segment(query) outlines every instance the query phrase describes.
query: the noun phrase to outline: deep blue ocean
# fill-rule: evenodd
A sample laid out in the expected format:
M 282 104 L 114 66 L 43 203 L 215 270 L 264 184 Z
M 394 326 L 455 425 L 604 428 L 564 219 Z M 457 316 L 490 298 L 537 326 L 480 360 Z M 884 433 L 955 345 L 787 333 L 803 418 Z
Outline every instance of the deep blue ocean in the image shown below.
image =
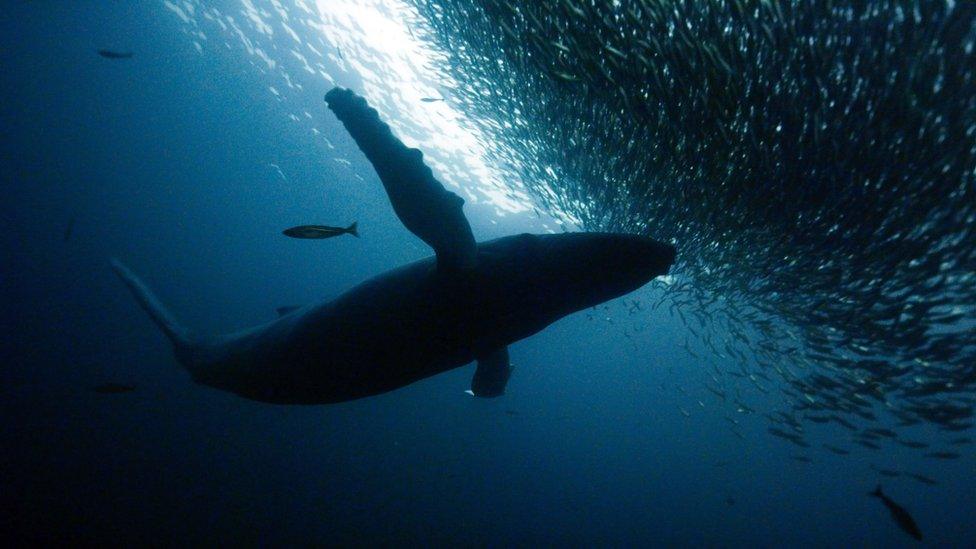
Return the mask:
M 0 529 L 7 544 L 330 546 L 901 547 L 919 544 L 900 529 L 880 500 L 868 495 L 878 485 L 913 516 L 930 547 L 971 547 L 976 541 L 976 465 L 971 444 L 943 442 L 973 435 L 972 429 L 946 434 L 935 425 L 915 425 L 901 437 L 960 454 L 943 460 L 891 442 L 877 450 L 850 444 L 843 428 L 807 427 L 802 447 L 769 433 L 770 417 L 787 405 L 786 383 L 774 376 L 742 406 L 706 390 L 735 367 L 731 359 L 688 352 L 689 328 L 669 307 L 665 280 L 560 321 L 509 348 L 515 371 L 502 398 L 480 399 L 468 396 L 473 364 L 373 397 L 332 405 L 289 406 L 258 403 L 194 383 L 175 361 L 171 347 L 113 273 L 108 260 L 118 257 L 143 278 L 182 323 L 204 333 L 225 333 L 269 321 L 278 307 L 330 300 L 367 278 L 431 254 L 430 249 L 400 224 L 372 167 L 321 98 L 334 85 L 346 86 L 367 97 L 404 141 L 423 149 L 446 186 L 466 199 L 465 211 L 478 241 L 514 234 L 600 229 L 493 169 L 473 125 L 445 82 L 437 82 L 439 56 L 425 61 L 403 13 L 423 17 L 401 3 L 271 0 L 66 2 L 14 0 L 0 9 L 0 179 L 5 196 L 0 207 L 0 332 L 4 359 L 0 377 Z M 284 237 L 281 230 L 304 223 L 344 226 L 356 221 L 361 235 L 308 241 Z M 107 382 L 135 387 L 115 395 L 94 390 Z M 111 59 L 97 54 L 102 49 L 132 53 L 131 58 Z M 973 400 L 972 388 L 961 388 L 953 397 Z M 936 484 L 921 483 L 904 472 L 930 477 Z M 823 444 L 850 450 L 840 456 Z

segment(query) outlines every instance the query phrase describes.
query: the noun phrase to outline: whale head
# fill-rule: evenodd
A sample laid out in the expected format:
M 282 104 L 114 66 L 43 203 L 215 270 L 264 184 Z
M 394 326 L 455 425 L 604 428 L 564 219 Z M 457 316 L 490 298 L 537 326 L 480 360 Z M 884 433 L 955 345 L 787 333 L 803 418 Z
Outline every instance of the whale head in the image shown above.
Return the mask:
M 512 332 L 522 337 L 535 332 L 561 317 L 599 304 L 634 291 L 658 276 L 667 274 L 675 259 L 676 252 L 673 246 L 643 236 L 612 233 L 566 233 L 551 235 L 522 234 L 486 243 L 479 258 L 480 267 L 485 274 L 484 283 L 484 306 L 494 317 L 503 319 L 511 324 Z
M 572 311 L 588 308 L 634 291 L 658 276 L 667 274 L 675 259 L 676 252 L 673 246 L 639 235 L 611 233 L 567 233 L 563 234 L 538 236 L 535 244 L 538 261 L 526 273 L 531 279 L 528 284 L 536 285 L 543 298 L 553 300 L 552 307 L 567 307 Z

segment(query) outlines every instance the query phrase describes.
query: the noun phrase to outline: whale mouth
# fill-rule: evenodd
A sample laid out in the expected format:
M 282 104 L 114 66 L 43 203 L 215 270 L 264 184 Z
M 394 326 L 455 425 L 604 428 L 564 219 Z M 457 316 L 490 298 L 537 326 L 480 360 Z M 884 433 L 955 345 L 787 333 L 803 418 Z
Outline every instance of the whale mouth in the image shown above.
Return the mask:
M 676 258 L 677 253 L 674 246 L 640 235 L 616 233 L 566 233 L 559 235 L 540 235 L 536 237 L 539 251 L 535 256 L 538 281 L 527 286 L 535 289 L 538 294 L 532 298 L 543 301 L 556 299 L 552 295 L 562 296 L 564 303 L 574 309 L 589 307 L 626 294 L 639 288 L 653 279 L 668 273 Z
M 677 257 L 677 249 L 672 245 L 657 241 L 648 237 L 637 237 L 641 239 L 639 255 L 646 260 L 645 267 L 646 271 L 651 278 L 668 274 Z
M 668 273 L 676 258 L 677 252 L 674 246 L 645 236 L 629 234 L 618 234 L 608 233 L 595 244 L 601 248 L 594 256 L 605 266 L 608 278 L 622 277 L 624 279 L 643 284 L 654 278 Z

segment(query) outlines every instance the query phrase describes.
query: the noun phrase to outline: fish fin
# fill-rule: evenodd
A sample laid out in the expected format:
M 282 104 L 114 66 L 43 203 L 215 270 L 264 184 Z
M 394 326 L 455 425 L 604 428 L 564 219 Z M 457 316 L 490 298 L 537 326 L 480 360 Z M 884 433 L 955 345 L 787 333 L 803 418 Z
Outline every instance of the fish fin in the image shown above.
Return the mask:
M 279 317 L 285 316 L 301 308 L 300 306 L 282 306 L 275 309 Z
M 477 367 L 472 380 L 471 389 L 474 396 L 489 398 L 502 396 L 513 369 L 510 364 L 508 351 L 507 347 L 501 347 L 478 357 Z
M 359 238 L 358 227 L 358 222 L 353 222 L 350 226 L 346 228 L 346 232 L 354 236 L 355 237 Z
M 878 484 L 876 488 L 873 492 L 869 492 L 869 495 L 880 498 L 882 498 L 884 495 L 880 484 Z
M 383 184 L 394 211 L 404 226 L 434 249 L 437 256 L 438 268 L 472 268 L 477 258 L 477 246 L 469 223 L 462 210 L 464 199 L 447 190 L 433 175 L 431 170 L 423 161 L 423 154 L 417 148 L 409 148 L 393 134 L 389 126 L 380 119 L 377 111 L 369 106 L 365 99 L 348 90 L 336 87 L 327 93 L 324 99 L 373 166 Z

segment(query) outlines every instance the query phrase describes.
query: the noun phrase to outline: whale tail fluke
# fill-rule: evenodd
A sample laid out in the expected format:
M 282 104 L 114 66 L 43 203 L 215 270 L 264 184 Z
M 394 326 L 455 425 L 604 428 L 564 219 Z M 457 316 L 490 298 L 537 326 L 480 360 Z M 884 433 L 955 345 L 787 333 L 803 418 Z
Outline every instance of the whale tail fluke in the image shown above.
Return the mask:
M 136 275 L 117 259 L 111 258 L 111 264 L 112 268 L 133 294 L 141 306 L 149 315 L 159 328 L 163 331 L 173 344 L 178 359 L 182 360 L 191 350 L 192 342 L 189 331 L 179 324 L 171 314 L 151 291 Z

